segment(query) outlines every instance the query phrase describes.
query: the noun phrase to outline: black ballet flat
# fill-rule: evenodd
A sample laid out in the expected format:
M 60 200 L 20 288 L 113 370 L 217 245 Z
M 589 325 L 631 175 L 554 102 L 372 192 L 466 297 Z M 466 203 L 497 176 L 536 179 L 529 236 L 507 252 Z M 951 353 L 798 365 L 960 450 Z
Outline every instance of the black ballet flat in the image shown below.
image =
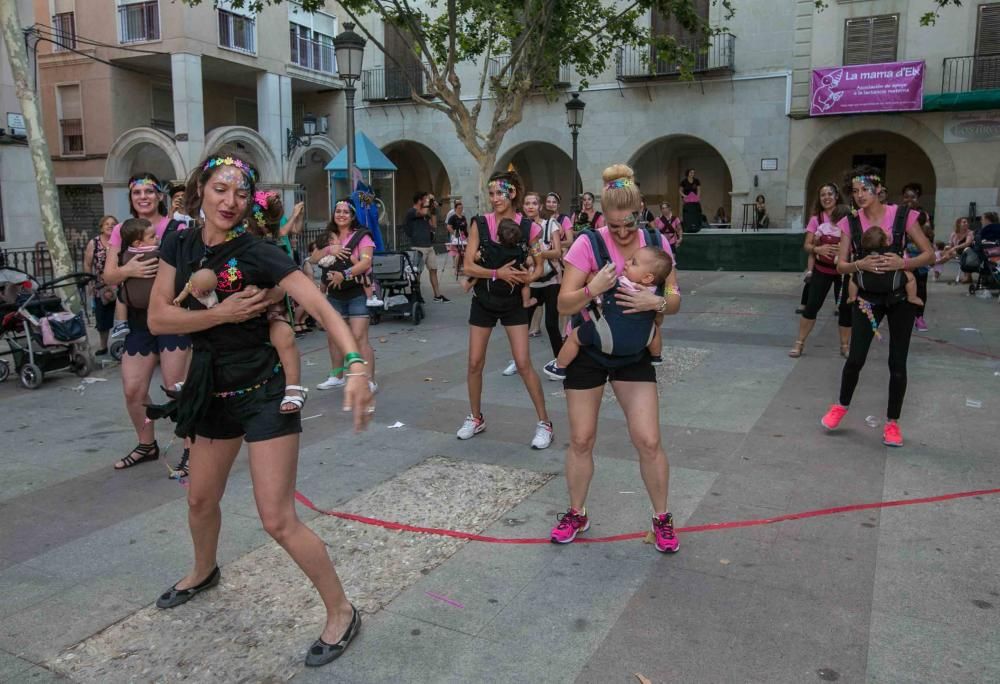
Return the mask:
M 305 665 L 309 667 L 317 667 L 325 665 L 340 657 L 360 630 L 361 624 L 361 616 L 357 608 L 352 605 L 352 619 L 345 633 L 337 643 L 329 644 L 321 639 L 317 639 L 310 648 L 305 659 Z
M 221 576 L 220 568 L 217 565 L 210 574 L 204 581 L 197 585 L 186 589 L 177 589 L 176 584 L 158 598 L 155 605 L 159 608 L 166 609 L 176 607 L 190 600 L 197 594 L 214 587 L 219 583 Z

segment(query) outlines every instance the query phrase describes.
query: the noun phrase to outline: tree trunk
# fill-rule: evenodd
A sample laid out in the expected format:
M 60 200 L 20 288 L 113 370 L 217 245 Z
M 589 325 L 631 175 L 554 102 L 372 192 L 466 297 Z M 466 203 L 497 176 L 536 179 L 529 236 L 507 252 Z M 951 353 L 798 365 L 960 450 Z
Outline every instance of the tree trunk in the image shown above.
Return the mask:
M 43 128 L 38 98 L 29 84 L 29 67 L 23 31 L 18 15 L 16 0 L 0 0 L 0 25 L 25 124 L 30 152 L 36 174 L 38 196 L 43 233 L 46 239 L 55 277 L 64 276 L 74 271 L 73 263 L 63 230 L 60 214 L 58 197 L 50 154 Z
M 479 190 L 480 194 L 479 201 L 480 213 L 484 214 L 493 210 L 490 204 L 487 185 L 489 177 L 493 174 L 496 162 L 497 148 L 487 148 L 476 159 L 478 164 L 479 178 Z

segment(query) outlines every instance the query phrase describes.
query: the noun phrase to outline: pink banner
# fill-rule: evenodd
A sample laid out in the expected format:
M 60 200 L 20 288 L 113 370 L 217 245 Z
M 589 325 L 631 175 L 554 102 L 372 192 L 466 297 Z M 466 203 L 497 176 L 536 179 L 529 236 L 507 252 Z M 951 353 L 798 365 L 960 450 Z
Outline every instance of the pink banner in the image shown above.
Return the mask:
M 812 91 L 810 116 L 836 115 L 874 112 L 922 110 L 924 61 L 910 61 L 814 69 L 812 73 Z

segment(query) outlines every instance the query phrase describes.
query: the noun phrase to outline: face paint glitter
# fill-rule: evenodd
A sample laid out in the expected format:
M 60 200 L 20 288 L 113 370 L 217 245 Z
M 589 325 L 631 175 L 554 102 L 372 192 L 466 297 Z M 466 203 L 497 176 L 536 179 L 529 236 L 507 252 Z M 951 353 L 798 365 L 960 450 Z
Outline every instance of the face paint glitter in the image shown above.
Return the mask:
M 512 183 L 505 179 L 497 179 L 489 183 L 489 188 L 505 199 L 510 199 L 511 192 L 515 189 Z

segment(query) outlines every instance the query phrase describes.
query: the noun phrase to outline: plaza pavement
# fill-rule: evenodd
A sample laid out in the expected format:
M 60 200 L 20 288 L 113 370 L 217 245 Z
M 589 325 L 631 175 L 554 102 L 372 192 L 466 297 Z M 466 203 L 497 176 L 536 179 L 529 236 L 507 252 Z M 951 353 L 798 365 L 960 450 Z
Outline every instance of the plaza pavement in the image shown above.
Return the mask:
M 300 660 L 321 619 L 314 593 L 303 593 L 256 519 L 245 457 L 237 462 L 224 505 L 222 588 L 166 615 L 149 608 L 156 595 L 185 573 L 189 559 L 182 487 L 167 480 L 161 463 L 115 473 L 110 467 L 135 441 L 121 406 L 118 370 L 111 366 L 94 374 L 108 381 L 83 384 L 74 376 L 54 376 L 37 391 L 22 390 L 13 379 L 0 386 L 0 682 L 85 681 L 177 681 L 430 682 L 635 682 L 637 672 L 653 682 L 1000 682 L 1000 545 L 996 533 L 1000 496 L 985 495 L 920 505 L 864 510 L 766 525 L 682 534 L 680 554 L 665 557 L 639 541 L 567 546 L 445 543 L 421 534 L 376 532 L 299 509 L 336 553 L 358 552 L 361 564 L 342 558 L 348 594 L 367 610 L 362 634 L 344 658 L 322 669 L 305 671 Z M 662 426 L 672 467 L 671 506 L 679 526 L 758 519 L 817 509 L 1000 487 L 997 420 L 1000 383 L 1000 306 L 939 282 L 930 284 L 929 330 L 911 344 L 908 396 L 901 421 L 906 447 L 889 450 L 865 417 L 884 417 L 887 344 L 875 342 L 848 418 L 836 434 L 824 434 L 817 420 L 835 396 L 841 367 L 834 320 L 827 305 L 801 360 L 785 356 L 795 334 L 800 283 L 796 274 L 683 272 L 684 308 L 665 325 L 667 364 L 660 369 Z M 420 525 L 436 523 L 499 537 L 545 537 L 566 502 L 561 460 L 567 437 L 566 408 L 559 383 L 542 381 L 557 438 L 548 452 L 527 449 L 535 418 L 519 380 L 499 375 L 509 358 L 500 332 L 494 335 L 488 357 L 484 401 L 488 431 L 466 443 L 453 437 L 467 410 L 465 389 L 466 297 L 446 278 L 451 304 L 428 304 L 428 319 L 418 327 L 392 320 L 372 328 L 381 386 L 376 420 L 364 436 L 352 436 L 335 392 L 309 394 L 298 488 L 321 508 L 350 510 Z M 648 524 L 648 506 L 620 410 L 610 397 L 604 404 L 596 450 L 597 470 L 588 505 L 593 537 L 640 531 Z M 305 384 L 314 385 L 326 374 L 324 338 L 314 333 L 302 342 Z M 489 474 L 507 484 L 480 491 L 421 475 L 421 468 L 444 467 L 474 483 Z M 294 634 L 298 652 L 263 659 L 263 644 Z M 537 369 L 550 357 L 544 337 L 531 341 Z M 285 594 L 254 595 L 283 572 Z M 415 555 L 392 556 L 404 546 Z

